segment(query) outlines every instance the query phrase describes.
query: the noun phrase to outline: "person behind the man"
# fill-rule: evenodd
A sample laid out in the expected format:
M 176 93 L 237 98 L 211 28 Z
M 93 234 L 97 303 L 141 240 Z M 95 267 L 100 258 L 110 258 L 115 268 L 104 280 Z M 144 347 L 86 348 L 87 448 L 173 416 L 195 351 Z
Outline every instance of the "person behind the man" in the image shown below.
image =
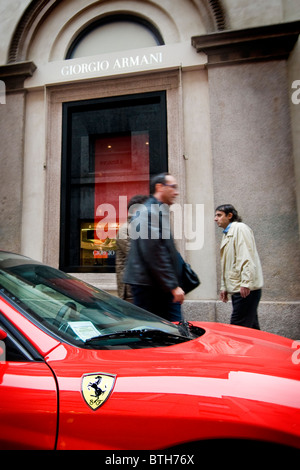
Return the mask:
M 129 252 L 130 246 L 130 238 L 128 230 L 128 226 L 134 214 L 135 210 L 137 210 L 139 204 L 143 204 L 149 197 L 145 195 L 134 195 L 130 200 L 127 207 L 128 211 L 128 216 L 127 220 L 119 229 L 116 239 L 116 272 L 117 278 L 118 296 L 121 298 L 130 302 L 133 302 L 133 298 L 130 286 L 123 282 L 123 276 L 127 257 Z M 134 211 L 130 210 L 135 207 Z
M 131 286 L 135 304 L 151 312 L 161 316 L 171 321 L 181 321 L 181 305 L 184 300 L 184 292 L 179 284 L 181 265 L 171 232 L 169 206 L 173 204 L 179 193 L 176 179 L 170 174 L 164 173 L 152 177 L 150 184 L 150 198 L 144 203 L 143 210 L 136 212 L 136 226 L 134 218 L 131 222 L 132 226 L 137 231 L 130 230 L 131 244 L 124 275 L 123 281 Z
M 228 302 L 228 294 L 231 294 L 233 308 L 230 322 L 231 324 L 260 329 L 257 312 L 258 305 L 261 297 L 263 282 L 263 277 L 261 265 L 252 230 L 245 224 L 241 220 L 235 208 L 229 204 L 225 204 L 217 207 L 215 213 L 215 223 L 224 230 L 220 248 L 221 260 L 221 286 L 220 299 L 224 302 Z

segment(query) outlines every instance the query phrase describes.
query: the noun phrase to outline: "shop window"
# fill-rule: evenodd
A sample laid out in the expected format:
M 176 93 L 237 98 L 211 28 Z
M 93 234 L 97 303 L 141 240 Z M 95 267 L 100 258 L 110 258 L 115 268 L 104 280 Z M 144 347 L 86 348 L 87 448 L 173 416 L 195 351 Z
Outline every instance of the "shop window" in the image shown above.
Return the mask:
M 126 208 L 131 197 L 137 194 L 149 194 L 149 180 L 151 175 L 167 170 L 167 143 L 165 91 L 114 98 L 109 98 L 80 102 L 64 103 L 63 108 L 63 135 L 62 168 L 60 268 L 69 272 L 115 272 L 116 234 L 121 223 L 126 220 L 127 213 Z
M 158 46 L 164 44 L 163 39 L 158 30 L 149 22 L 143 18 L 132 15 L 119 14 L 109 16 L 101 19 L 93 23 L 79 34 L 71 46 L 67 54 L 66 58 L 71 59 L 94 55 L 133 49 Z

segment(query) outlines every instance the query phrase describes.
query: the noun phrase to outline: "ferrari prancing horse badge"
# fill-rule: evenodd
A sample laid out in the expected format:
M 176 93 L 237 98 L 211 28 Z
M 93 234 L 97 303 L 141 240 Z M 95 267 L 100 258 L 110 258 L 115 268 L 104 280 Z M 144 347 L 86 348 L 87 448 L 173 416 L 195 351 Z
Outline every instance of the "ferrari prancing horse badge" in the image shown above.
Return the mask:
M 107 399 L 112 391 L 115 382 L 116 376 L 114 375 L 100 373 L 98 374 L 87 374 L 83 376 L 81 388 L 83 397 L 85 401 L 91 409 L 95 410 L 99 408 Z

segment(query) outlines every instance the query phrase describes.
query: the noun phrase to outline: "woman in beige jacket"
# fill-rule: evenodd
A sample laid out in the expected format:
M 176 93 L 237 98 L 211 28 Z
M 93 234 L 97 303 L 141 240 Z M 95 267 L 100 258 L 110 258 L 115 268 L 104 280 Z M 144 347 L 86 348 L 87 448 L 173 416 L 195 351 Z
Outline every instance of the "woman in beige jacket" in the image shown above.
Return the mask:
M 257 251 L 254 236 L 252 231 L 246 224 L 242 223 L 240 218 L 236 210 L 232 205 L 226 204 L 217 207 L 215 214 L 215 220 L 219 227 L 223 228 L 223 236 L 220 249 L 221 259 L 221 288 L 220 297 L 223 302 L 228 302 L 228 294 L 232 295 L 232 303 L 233 309 L 231 319 L 231 324 L 244 326 L 259 329 L 259 325 L 257 313 L 257 309 L 261 296 L 261 289 L 263 285 L 263 275 L 260 260 Z

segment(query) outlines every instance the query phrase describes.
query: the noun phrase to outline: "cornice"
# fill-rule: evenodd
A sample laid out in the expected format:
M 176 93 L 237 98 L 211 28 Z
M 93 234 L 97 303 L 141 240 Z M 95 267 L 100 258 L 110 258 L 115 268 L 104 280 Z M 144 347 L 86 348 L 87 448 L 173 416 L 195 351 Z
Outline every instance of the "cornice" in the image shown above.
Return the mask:
M 222 31 L 215 33 L 191 37 L 192 45 L 197 51 L 206 53 L 208 57 L 208 66 L 216 66 L 247 62 L 252 61 L 287 59 L 297 40 L 300 32 L 300 21 L 237 30 Z
M 26 61 L 20 62 L 0 66 L 0 79 L 5 82 L 6 87 L 6 91 L 16 91 L 23 90 L 24 86 L 24 82 L 26 78 L 31 77 L 36 69 L 36 65 L 30 61 Z

